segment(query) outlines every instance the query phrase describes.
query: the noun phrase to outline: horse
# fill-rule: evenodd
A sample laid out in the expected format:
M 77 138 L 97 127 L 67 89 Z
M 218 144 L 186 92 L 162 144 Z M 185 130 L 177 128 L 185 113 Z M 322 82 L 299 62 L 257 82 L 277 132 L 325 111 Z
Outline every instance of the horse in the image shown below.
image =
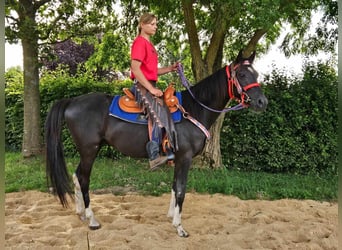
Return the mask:
M 104 93 L 90 93 L 71 98 L 61 99 L 52 106 L 49 112 L 45 123 L 46 171 L 48 182 L 64 207 L 68 207 L 67 194 L 75 199 L 76 212 L 82 220 L 89 220 L 89 229 L 97 229 L 101 227 L 90 206 L 89 187 L 92 166 L 102 145 L 106 144 L 110 145 L 125 155 L 135 158 L 148 158 L 145 146 L 149 139 L 147 125 L 131 123 L 109 115 L 108 109 L 114 96 Z M 200 154 L 204 147 L 207 138 L 205 133 L 195 124 L 199 123 L 208 131 L 230 100 L 236 99 L 246 106 L 257 112 L 261 112 L 266 109 L 268 101 L 261 89 L 261 85 L 257 82 L 258 74 L 252 66 L 255 56 L 255 50 L 249 58 L 243 58 L 241 50 L 235 61 L 185 90 L 181 91 L 182 101 L 182 108 L 198 123 L 192 123 L 185 114 L 179 122 L 175 124 L 178 141 L 178 151 L 175 152 L 173 181 L 171 189 L 171 200 L 167 216 L 172 218 L 172 223 L 180 237 L 188 237 L 189 233 L 183 228 L 181 221 L 182 208 L 185 197 L 188 173 L 194 157 Z M 65 163 L 61 133 L 65 123 L 79 152 L 80 161 L 71 181 Z M 74 184 L 74 190 L 72 190 L 72 180 Z

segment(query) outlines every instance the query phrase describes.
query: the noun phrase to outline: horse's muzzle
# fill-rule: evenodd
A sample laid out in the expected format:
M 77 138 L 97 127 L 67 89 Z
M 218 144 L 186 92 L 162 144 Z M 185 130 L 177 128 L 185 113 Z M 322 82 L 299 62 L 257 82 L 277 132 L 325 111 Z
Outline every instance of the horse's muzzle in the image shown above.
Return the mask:
M 250 108 L 255 111 L 260 112 L 265 111 L 267 107 L 268 103 L 268 98 L 267 100 L 266 96 L 262 95 L 255 99 L 252 99 L 250 103 Z

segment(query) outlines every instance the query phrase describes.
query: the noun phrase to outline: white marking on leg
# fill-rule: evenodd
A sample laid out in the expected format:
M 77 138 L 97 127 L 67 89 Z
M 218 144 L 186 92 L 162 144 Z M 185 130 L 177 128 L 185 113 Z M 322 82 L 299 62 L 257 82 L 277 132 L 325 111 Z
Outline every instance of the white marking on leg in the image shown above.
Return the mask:
M 89 228 L 92 229 L 97 229 L 101 227 L 100 223 L 96 220 L 93 212 L 90 206 L 89 207 L 85 209 L 86 218 L 89 219 Z
M 175 213 L 175 202 L 176 202 L 175 197 L 175 193 L 172 188 L 171 192 L 171 196 L 169 210 L 167 216 L 173 218 Z
M 77 177 L 75 173 L 73 175 L 74 188 L 75 196 L 75 202 L 76 214 L 78 214 L 83 221 L 86 220 L 85 212 L 85 208 L 83 196 L 79 182 Z
M 179 211 L 179 205 L 177 205 L 174 210 L 173 223 L 172 221 L 173 226 L 177 227 L 177 226 L 181 224 L 181 215 Z
M 181 224 L 181 215 L 179 205 L 177 205 L 175 209 L 175 213 L 173 219 L 173 223 L 172 223 L 174 227 L 176 227 L 178 235 L 181 237 L 188 237 L 189 235 L 183 228 Z

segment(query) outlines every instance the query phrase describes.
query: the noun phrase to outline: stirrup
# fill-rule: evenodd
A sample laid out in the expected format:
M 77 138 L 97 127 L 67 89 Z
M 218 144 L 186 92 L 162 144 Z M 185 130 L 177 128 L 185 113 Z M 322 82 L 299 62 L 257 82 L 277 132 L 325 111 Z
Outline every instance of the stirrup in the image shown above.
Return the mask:
M 168 157 L 166 156 L 158 156 L 156 159 L 152 160 L 149 161 L 150 166 L 150 170 L 153 171 L 157 169 L 162 165 L 166 163 L 168 161 Z

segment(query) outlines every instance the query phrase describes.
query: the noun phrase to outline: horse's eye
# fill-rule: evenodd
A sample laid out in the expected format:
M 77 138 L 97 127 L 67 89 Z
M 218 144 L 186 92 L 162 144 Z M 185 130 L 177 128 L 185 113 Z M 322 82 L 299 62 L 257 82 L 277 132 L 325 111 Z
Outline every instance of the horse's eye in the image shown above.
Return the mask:
M 237 74 L 239 75 L 237 76 L 241 77 L 245 77 L 245 74 L 241 72 Z

